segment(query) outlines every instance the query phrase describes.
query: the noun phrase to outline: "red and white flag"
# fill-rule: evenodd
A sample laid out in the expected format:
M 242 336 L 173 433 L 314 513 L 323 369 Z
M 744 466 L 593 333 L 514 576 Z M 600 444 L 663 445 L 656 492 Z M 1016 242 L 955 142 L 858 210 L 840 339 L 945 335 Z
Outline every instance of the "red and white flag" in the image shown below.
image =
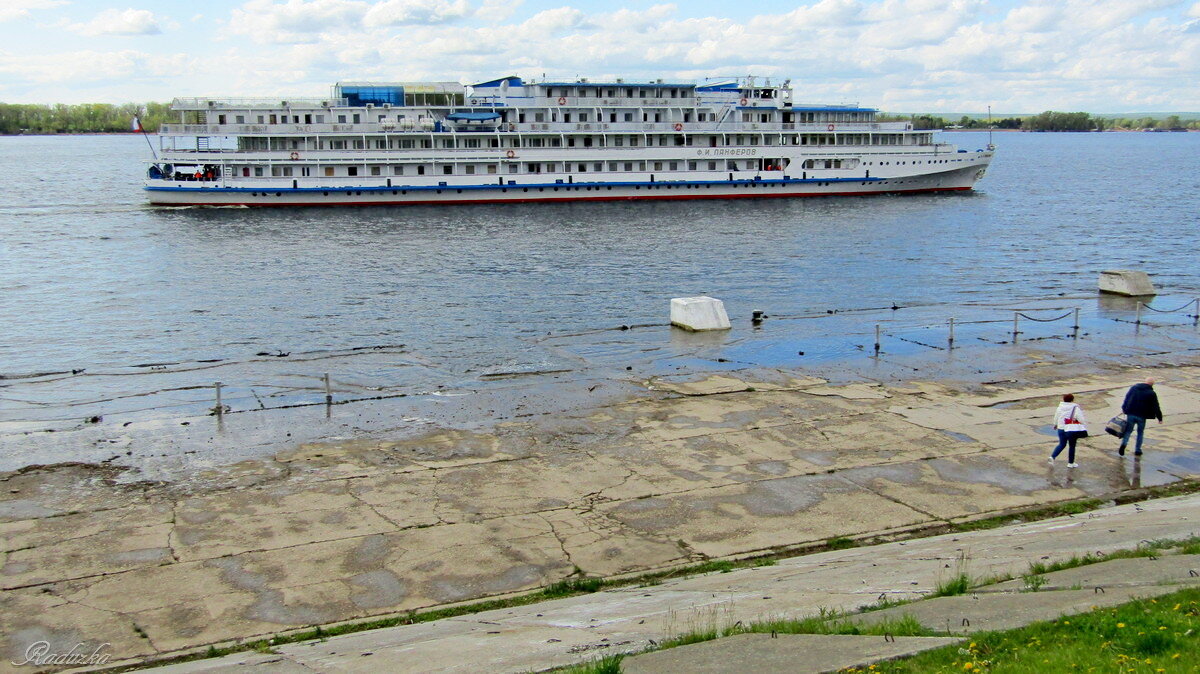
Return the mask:
M 134 116 L 132 119 L 131 126 L 132 131 L 141 131 L 143 130 L 138 117 Z

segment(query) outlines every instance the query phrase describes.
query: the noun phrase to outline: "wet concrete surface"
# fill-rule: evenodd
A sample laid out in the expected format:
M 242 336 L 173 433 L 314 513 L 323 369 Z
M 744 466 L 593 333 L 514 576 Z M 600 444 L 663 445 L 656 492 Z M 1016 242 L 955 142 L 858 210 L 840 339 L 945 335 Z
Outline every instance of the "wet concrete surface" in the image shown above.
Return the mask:
M 148 657 L 312 625 L 378 616 L 529 590 L 577 575 L 610 576 L 798 547 L 838 537 L 870 538 L 1036 505 L 1193 478 L 1200 463 L 1200 368 L 1187 353 L 1142 358 L 1141 369 L 1078 359 L 1080 354 L 1028 348 L 1010 354 L 1025 363 L 1000 381 L 994 371 L 960 379 L 869 378 L 863 369 L 829 377 L 758 368 L 696 378 L 665 376 L 614 385 L 592 406 L 551 386 L 535 394 L 557 402 L 560 411 L 394 431 L 367 429 L 323 441 L 296 442 L 268 457 L 224 463 L 213 457 L 191 463 L 134 469 L 114 461 L 28 467 L 0 475 L 0 603 L 5 654 L 23 653 L 32 634 L 107 641 L 121 658 Z M 1085 393 L 1096 433 L 1130 384 L 1154 373 L 1168 423 L 1148 427 L 1147 454 L 1139 461 L 1114 456 L 1112 439 L 1101 435 L 1081 441 L 1079 470 L 1045 463 L 1054 438 L 1044 432 L 1062 390 Z M 251 437 L 208 430 L 238 458 L 237 443 Z M 444 396 L 465 417 L 472 406 Z M 88 437 L 55 434 L 65 444 Z

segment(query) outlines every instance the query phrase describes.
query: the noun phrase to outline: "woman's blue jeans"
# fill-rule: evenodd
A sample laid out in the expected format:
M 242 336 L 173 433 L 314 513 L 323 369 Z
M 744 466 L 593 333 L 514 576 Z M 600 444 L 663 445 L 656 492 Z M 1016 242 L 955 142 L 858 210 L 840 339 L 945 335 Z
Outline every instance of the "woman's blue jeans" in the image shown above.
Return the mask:
M 1069 447 L 1068 458 L 1068 463 L 1075 463 L 1076 443 L 1081 433 L 1074 431 L 1068 431 L 1057 429 L 1059 441 L 1050 458 L 1056 458 L 1065 447 Z

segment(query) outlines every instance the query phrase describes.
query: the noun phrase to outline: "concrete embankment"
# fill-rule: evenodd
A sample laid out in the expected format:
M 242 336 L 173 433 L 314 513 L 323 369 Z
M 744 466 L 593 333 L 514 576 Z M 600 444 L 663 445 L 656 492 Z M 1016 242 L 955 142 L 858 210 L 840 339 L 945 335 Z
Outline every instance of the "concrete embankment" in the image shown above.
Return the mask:
M 713 376 L 697 382 L 653 382 L 654 393 L 578 414 L 503 424 L 489 431 L 442 430 L 414 439 L 369 438 L 305 445 L 264 460 L 217 468 L 180 483 L 121 483 L 118 468 L 83 464 L 30 468 L 0 477 L 0 583 L 0 631 L 4 636 L 4 662 L 20 658 L 32 642 L 108 644 L 114 659 L 157 658 L 212 644 L 526 591 L 580 574 L 611 577 L 723 558 L 797 550 L 835 538 L 879 539 L 1028 507 L 1192 479 L 1200 468 L 1200 367 L 1186 363 L 1154 370 L 1168 423 L 1150 427 L 1147 454 L 1139 461 L 1115 456 L 1110 437 L 1083 440 L 1078 469 L 1047 465 L 1050 417 L 1062 391 L 1073 391 L 1098 430 L 1130 385 L 1152 371 L 1116 369 L 1062 380 L 1062 368 L 1024 372 L 1021 383 L 970 387 L 930 382 L 837 384 L 780 372 Z

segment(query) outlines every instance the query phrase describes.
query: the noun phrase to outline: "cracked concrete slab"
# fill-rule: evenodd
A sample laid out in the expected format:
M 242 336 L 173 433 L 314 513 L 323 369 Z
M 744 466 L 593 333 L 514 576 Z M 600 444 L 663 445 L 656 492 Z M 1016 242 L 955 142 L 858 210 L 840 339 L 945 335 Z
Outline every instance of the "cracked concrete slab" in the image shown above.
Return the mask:
M 1183 479 L 1200 473 L 1199 418 L 1180 411 L 1148 429 L 1147 455 L 1138 461 L 1114 457 L 1109 437 L 1081 442 L 1081 468 L 1071 471 L 1044 462 L 1055 438 L 1045 432 L 1055 405 L 1046 392 L 1091 387 L 1098 406 L 1120 394 L 1129 375 L 1057 381 L 1047 374 L 1034 383 L 982 393 L 946 382 L 886 386 L 861 380 L 842 387 L 821 380 L 726 373 L 686 395 L 656 391 L 582 412 L 502 424 L 486 430 L 436 429 L 415 438 L 367 437 L 300 445 L 269 460 L 211 467 L 180 483 L 145 483 L 125 469 L 75 464 L 34 468 L 0 475 L 0 584 L 0 606 L 11 631 L 90 625 L 83 603 L 128 627 L 130 655 L 169 652 L 324 623 L 360 619 L 535 589 L 576 574 L 606 576 L 679 566 L 710 558 L 736 557 L 841 537 L 872 536 L 1084 496 L 1105 494 Z M 869 603 L 880 591 L 897 597 L 927 590 L 932 581 L 902 587 L 864 579 L 861 586 L 837 596 L 839 602 Z M 1200 388 L 1200 368 L 1162 388 L 1178 411 Z M 760 598 L 742 600 L 747 610 L 782 604 Z M 572 647 L 603 649 L 602 641 L 579 637 Z M 44 595 L 58 602 L 39 610 L 30 598 Z M 805 607 L 805 597 L 782 591 L 777 595 Z

